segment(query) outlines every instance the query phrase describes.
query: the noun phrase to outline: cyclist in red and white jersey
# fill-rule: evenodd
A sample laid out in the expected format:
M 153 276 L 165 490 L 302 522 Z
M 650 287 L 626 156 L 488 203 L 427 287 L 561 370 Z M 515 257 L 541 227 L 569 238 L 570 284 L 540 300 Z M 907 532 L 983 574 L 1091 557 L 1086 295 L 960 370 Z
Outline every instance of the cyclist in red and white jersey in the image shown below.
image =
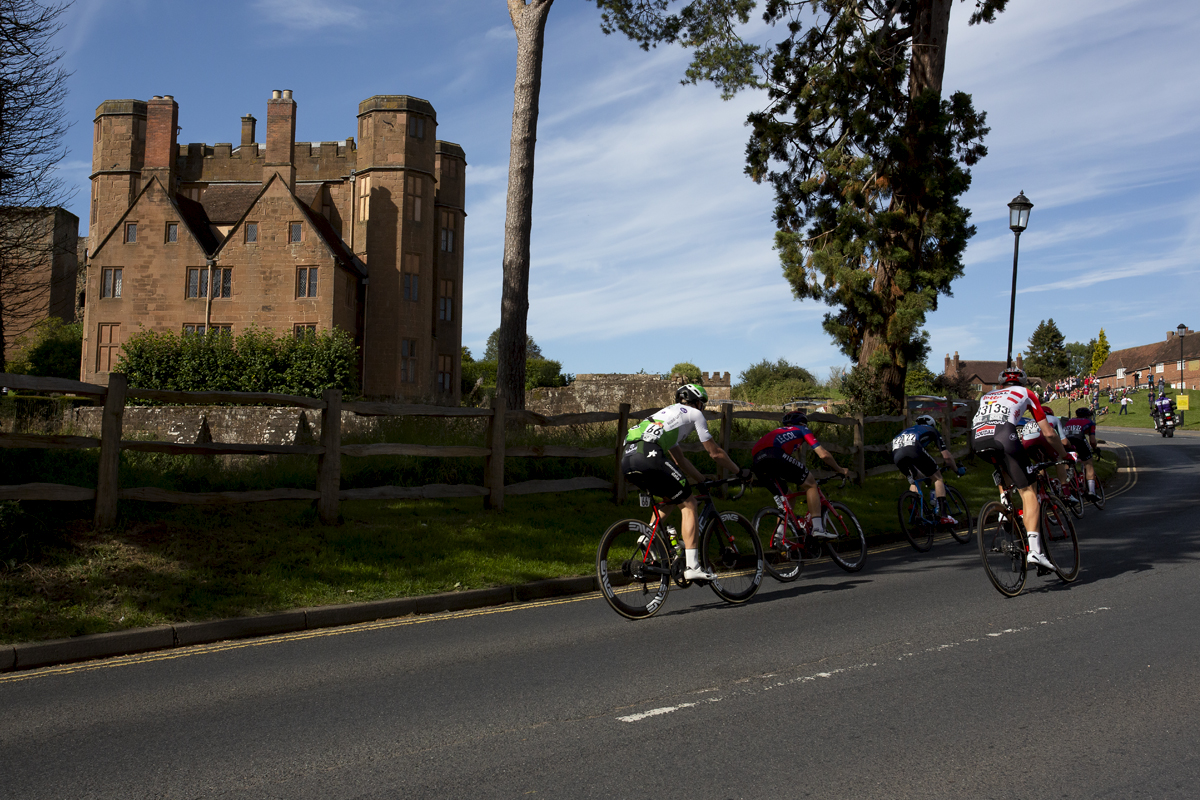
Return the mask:
M 1026 386 L 1026 373 L 1018 367 L 1009 367 L 1001 373 L 998 381 L 1001 387 L 983 396 L 973 422 L 972 449 L 980 457 L 996 465 L 1007 477 L 1022 498 L 1023 518 L 1029 541 L 1028 562 L 1050 569 L 1054 567 L 1042 551 L 1039 533 L 1040 515 L 1036 492 L 1029 475 L 1030 464 L 1016 425 L 1023 413 L 1028 411 L 1054 452 L 1061 459 L 1068 457 L 1058 434 L 1046 419 L 1047 413 L 1035 395 Z

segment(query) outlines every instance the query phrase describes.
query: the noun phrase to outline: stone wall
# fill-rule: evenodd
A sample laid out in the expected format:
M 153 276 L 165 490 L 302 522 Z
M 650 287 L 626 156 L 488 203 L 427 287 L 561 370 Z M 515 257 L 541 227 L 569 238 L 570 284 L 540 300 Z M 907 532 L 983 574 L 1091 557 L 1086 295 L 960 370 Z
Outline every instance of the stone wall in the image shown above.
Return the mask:
M 621 403 L 629 403 L 633 411 L 662 407 L 673 402 L 675 389 L 687 380 L 680 376 L 666 376 L 642 374 L 580 374 L 569 386 L 558 388 L 541 388 L 528 391 L 526 395 L 526 409 L 549 416 L 562 414 L 604 411 L 618 411 Z M 711 405 L 730 399 L 731 386 L 730 373 L 702 373 L 701 383 L 708 393 Z
M 123 438 L 185 443 L 205 442 L 283 445 L 318 443 L 321 431 L 321 411 L 282 407 L 241 406 L 198 406 L 126 407 L 123 419 Z M 77 435 L 99 437 L 103 409 L 98 407 L 75 409 L 69 413 Z M 373 430 L 378 419 L 343 411 L 342 416 L 342 436 Z M 201 432 L 207 422 L 208 436 Z

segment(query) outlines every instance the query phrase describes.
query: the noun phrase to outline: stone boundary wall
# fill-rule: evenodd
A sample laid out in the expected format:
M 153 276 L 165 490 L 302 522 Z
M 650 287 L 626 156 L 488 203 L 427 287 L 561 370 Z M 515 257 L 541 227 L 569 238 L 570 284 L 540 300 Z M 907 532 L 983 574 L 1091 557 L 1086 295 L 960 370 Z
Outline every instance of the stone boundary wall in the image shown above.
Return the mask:
M 563 414 L 609 411 L 617 412 L 621 403 L 630 403 L 632 410 L 664 406 L 674 401 L 674 392 L 686 379 L 678 375 L 667 377 L 648 374 L 578 374 L 574 382 L 566 387 L 533 389 L 526 392 L 526 409 L 548 416 Z M 731 386 L 730 373 L 703 373 L 700 382 L 709 394 L 710 406 L 730 398 Z
M 125 409 L 123 421 L 123 438 L 192 444 L 202 442 L 284 445 L 318 443 L 321 431 L 321 411 L 288 407 L 239 406 L 170 406 L 150 407 L 130 406 Z M 103 409 L 99 407 L 73 409 L 68 414 L 68 424 L 72 424 L 78 435 L 99 437 Z M 348 411 L 342 411 L 342 437 L 372 430 L 377 426 L 377 418 L 360 416 Z M 209 439 L 201 433 L 206 423 Z

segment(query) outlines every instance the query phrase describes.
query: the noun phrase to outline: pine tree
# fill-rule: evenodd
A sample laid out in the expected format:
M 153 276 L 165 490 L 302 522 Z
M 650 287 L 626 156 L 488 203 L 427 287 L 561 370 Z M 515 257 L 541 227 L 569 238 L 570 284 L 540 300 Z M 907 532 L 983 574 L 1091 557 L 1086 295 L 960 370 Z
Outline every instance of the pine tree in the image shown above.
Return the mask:
M 679 14 L 666 14 L 673 0 L 594 0 L 603 13 L 603 30 L 623 32 L 644 46 L 676 42 L 695 50 L 687 81 L 711 80 L 727 97 L 748 86 L 767 89 L 768 109 L 751 114 L 746 173 L 756 181 L 769 181 L 776 191 L 776 243 L 785 276 L 797 298 L 818 300 L 832 307 L 823 325 L 848 357 L 877 375 L 896 408 L 902 399 L 908 365 L 922 362 L 928 353 L 923 321 L 963 270 L 962 253 L 975 230 L 959 200 L 971 184 L 969 168 L 984 156 L 985 114 L 974 109 L 969 95 L 959 92 L 942 99 L 942 82 L 952 0 L 766 0 L 762 19 L 787 35 L 770 48 L 746 43 L 736 33 L 756 6 L 755 0 L 681 0 Z M 992 22 L 1008 0 L 977 0 L 971 23 Z
M 1071 359 L 1064 344 L 1065 339 L 1052 318 L 1041 321 L 1029 340 L 1029 344 L 1024 361 L 1026 372 L 1030 375 L 1049 381 L 1057 380 L 1070 374 Z
M 1089 374 L 1096 375 L 1107 359 L 1111 351 L 1110 346 L 1103 328 L 1101 328 L 1097 337 L 1095 347 L 1093 351 Z

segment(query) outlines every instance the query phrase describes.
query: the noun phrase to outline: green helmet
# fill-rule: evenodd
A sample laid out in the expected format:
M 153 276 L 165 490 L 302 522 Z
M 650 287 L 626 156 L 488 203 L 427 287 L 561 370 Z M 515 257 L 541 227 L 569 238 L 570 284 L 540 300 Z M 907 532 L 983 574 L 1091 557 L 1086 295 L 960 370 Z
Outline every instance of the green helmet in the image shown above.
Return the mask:
M 676 391 L 675 396 L 676 402 L 682 403 L 697 407 L 701 407 L 708 402 L 708 396 L 704 388 L 698 384 L 692 383 L 681 385 Z

